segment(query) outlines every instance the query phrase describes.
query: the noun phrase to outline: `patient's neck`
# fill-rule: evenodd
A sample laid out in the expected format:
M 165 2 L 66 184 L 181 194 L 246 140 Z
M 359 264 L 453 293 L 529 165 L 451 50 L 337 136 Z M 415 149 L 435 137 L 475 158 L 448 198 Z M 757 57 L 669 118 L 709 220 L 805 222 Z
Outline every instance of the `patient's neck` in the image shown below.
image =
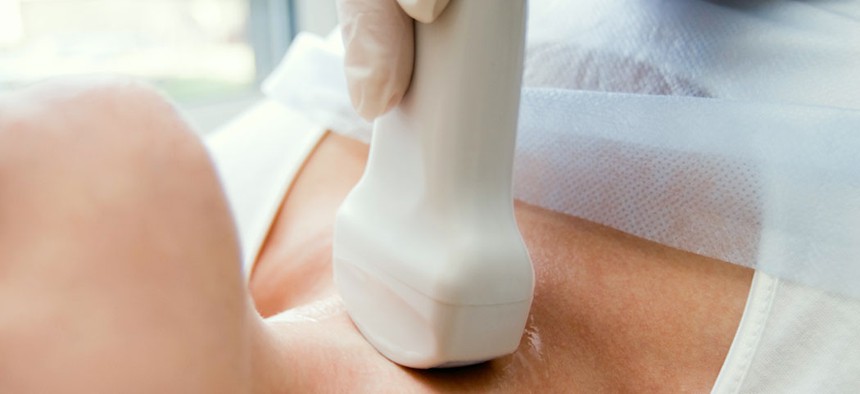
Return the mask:
M 718 374 L 740 318 L 752 276 L 751 270 L 663 246 L 587 221 L 517 202 L 517 219 L 535 266 L 536 290 L 529 323 L 517 353 L 477 367 L 445 371 L 418 372 L 402 369 L 381 358 L 357 333 L 337 301 L 331 281 L 330 254 L 333 217 L 341 199 L 359 177 L 367 152 L 367 146 L 332 134 L 323 141 L 292 188 L 267 241 L 251 283 L 258 309 L 266 316 L 299 306 L 284 315 L 292 322 L 276 323 L 281 340 L 307 369 L 319 368 L 314 374 L 332 370 L 332 360 L 368 371 L 380 371 L 388 378 L 430 389 L 504 389 L 533 391 L 540 388 L 578 389 L 584 392 L 607 391 L 708 391 Z M 326 376 L 328 384 L 337 384 L 338 377 Z M 342 384 L 357 384 L 348 380 Z

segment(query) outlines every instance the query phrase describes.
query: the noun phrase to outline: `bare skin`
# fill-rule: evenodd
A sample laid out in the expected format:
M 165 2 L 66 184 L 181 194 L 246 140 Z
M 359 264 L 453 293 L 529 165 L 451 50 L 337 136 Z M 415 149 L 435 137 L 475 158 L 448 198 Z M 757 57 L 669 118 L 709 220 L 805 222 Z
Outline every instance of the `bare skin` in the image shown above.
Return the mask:
M 728 350 L 741 314 L 752 275 L 751 270 L 659 245 L 586 221 L 517 202 L 517 219 L 533 260 L 536 273 L 536 293 L 528 326 L 517 354 L 479 366 L 457 370 L 416 371 L 395 367 L 365 343 L 342 309 L 332 285 L 330 255 L 333 217 L 340 202 L 360 176 L 367 156 L 367 145 L 330 133 L 306 164 L 284 202 L 251 277 L 251 288 L 258 310 L 265 316 L 281 313 L 283 340 L 300 349 L 297 360 L 286 354 L 287 363 L 300 362 L 318 373 L 304 387 L 325 390 L 348 386 L 376 389 L 411 387 L 419 391 L 472 390 L 598 392 L 709 392 Z M 329 367 L 337 359 L 338 368 Z
M 333 135 L 327 136 L 306 165 L 280 209 L 251 280 L 253 303 L 242 283 L 235 232 L 217 177 L 199 141 L 157 95 L 137 84 L 117 81 L 42 87 L 0 98 L 0 365 L 0 392 L 392 392 L 432 392 L 449 390 L 696 392 L 709 391 L 725 356 L 741 314 L 752 273 L 746 269 L 657 245 L 590 222 L 517 203 L 517 218 L 534 262 L 538 283 L 531 318 L 517 353 L 479 366 L 454 370 L 414 371 L 391 364 L 366 343 L 345 314 L 330 281 L 331 224 L 338 204 L 360 175 L 367 152 L 364 145 Z
M 237 265 L 238 249 L 227 206 L 204 148 L 167 103 L 151 90 L 131 81 L 102 80 L 46 84 L 0 98 L 0 334 L 0 393 L 53 392 L 234 392 L 246 390 L 250 377 L 252 314 Z

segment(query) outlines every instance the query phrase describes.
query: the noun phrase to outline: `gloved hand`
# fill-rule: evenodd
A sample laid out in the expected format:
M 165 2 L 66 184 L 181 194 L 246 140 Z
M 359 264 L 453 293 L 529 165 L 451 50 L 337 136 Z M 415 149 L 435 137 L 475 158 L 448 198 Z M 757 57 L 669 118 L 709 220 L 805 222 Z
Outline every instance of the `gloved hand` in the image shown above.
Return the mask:
M 370 120 L 386 112 L 398 104 L 408 88 L 412 75 L 414 55 L 414 28 L 413 19 L 425 23 L 431 23 L 445 8 L 450 0 L 338 0 L 337 5 L 345 49 L 345 71 L 352 104 L 363 118 Z

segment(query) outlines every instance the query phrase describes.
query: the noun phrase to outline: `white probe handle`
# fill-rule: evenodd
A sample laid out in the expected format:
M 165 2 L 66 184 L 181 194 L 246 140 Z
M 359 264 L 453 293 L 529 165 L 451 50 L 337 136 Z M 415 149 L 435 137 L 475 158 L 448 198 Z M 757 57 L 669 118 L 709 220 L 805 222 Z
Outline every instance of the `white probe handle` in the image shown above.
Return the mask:
M 534 273 L 514 217 L 511 184 L 525 41 L 526 0 L 453 0 L 436 21 L 429 24 L 416 23 L 416 59 L 412 85 L 400 105 L 376 121 L 365 175 L 341 207 L 336 223 L 334 246 L 334 277 L 351 317 L 368 340 L 383 354 L 399 364 L 420 368 L 475 363 L 511 353 L 516 349 L 524 328 L 532 298 Z
M 525 27 L 525 0 L 454 0 L 437 21 L 430 24 L 416 23 L 416 58 L 411 86 L 399 107 L 376 122 L 369 167 L 380 167 L 381 172 L 403 168 L 403 154 L 387 155 L 387 151 L 418 150 L 409 155 L 409 159 L 422 161 L 413 168 L 424 170 L 415 175 L 427 185 L 423 196 L 439 209 L 464 209 L 472 213 L 472 206 L 511 199 L 499 199 L 498 195 L 509 196 L 511 192 L 511 178 L 522 75 Z

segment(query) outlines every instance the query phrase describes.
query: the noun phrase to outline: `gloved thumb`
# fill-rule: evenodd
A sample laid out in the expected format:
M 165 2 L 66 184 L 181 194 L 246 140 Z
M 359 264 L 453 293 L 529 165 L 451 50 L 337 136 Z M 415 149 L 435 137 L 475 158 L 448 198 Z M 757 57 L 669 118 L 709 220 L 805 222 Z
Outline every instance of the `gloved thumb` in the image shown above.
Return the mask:
M 413 21 L 401 8 L 395 0 L 338 0 L 338 10 L 345 49 L 344 65 L 352 104 L 362 118 L 370 120 L 386 112 L 399 103 L 409 85 L 413 68 L 414 42 Z
M 423 23 L 431 23 L 439 16 L 448 4 L 450 0 L 397 0 L 404 11 L 413 18 Z

